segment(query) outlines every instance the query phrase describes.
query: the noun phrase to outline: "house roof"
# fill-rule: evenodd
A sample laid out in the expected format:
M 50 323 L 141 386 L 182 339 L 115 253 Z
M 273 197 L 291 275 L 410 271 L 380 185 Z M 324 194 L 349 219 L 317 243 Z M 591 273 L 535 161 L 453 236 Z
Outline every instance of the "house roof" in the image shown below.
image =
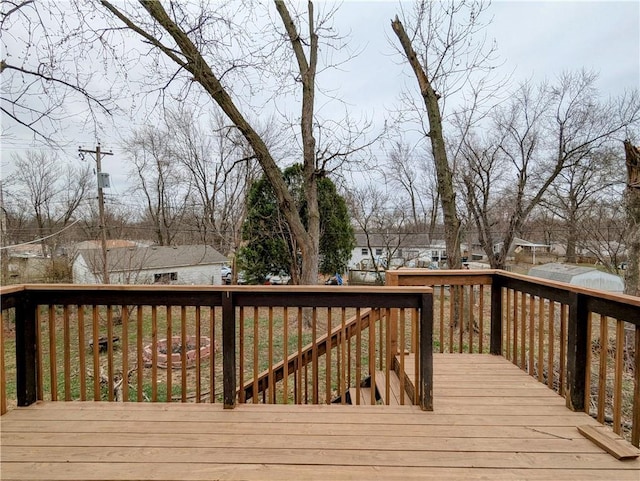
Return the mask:
M 566 283 L 615 292 L 622 292 L 624 289 L 624 283 L 620 276 L 599 271 L 597 268 L 554 263 L 550 263 L 531 268 L 528 274 L 532 276 Z
M 109 249 L 107 253 L 107 262 L 110 272 L 154 269 L 163 268 L 186 267 L 190 266 L 222 264 L 227 262 L 227 258 L 210 246 L 202 245 L 188 245 L 184 246 L 167 246 L 133 247 Z M 88 249 L 79 251 L 78 256 L 82 256 L 88 266 L 95 274 L 100 270 L 102 263 L 102 253 L 100 249 Z

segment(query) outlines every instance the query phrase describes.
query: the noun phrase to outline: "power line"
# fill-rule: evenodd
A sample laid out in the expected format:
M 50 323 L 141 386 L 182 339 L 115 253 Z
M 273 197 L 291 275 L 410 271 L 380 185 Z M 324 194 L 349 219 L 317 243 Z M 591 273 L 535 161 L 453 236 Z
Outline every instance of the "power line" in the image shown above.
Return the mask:
M 57 232 L 41 238 L 19 244 L 12 245 L 8 246 L 4 246 L 0 247 L 0 251 L 1 250 L 28 245 L 38 243 L 50 238 L 58 235 L 70 228 L 77 223 L 80 222 L 80 218 L 64 228 Z

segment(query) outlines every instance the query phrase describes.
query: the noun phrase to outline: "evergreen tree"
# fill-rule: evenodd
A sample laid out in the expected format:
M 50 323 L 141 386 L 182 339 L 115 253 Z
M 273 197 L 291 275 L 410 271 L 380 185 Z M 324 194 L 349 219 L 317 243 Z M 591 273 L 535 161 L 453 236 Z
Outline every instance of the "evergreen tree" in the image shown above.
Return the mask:
M 290 274 L 294 283 L 299 283 L 301 271 L 300 250 L 279 207 L 275 194 L 269 182 L 263 177 L 252 185 L 247 198 L 247 212 L 242 231 L 244 244 L 238 254 L 238 262 L 249 283 L 262 283 L 267 274 L 284 271 Z M 320 218 L 320 252 L 319 271 L 325 275 L 344 272 L 355 244 L 355 240 L 345 201 L 338 193 L 334 183 L 328 177 L 320 177 L 318 181 L 318 190 Z M 307 223 L 307 212 L 303 187 L 302 165 L 297 164 L 283 171 L 283 176 L 303 222 Z

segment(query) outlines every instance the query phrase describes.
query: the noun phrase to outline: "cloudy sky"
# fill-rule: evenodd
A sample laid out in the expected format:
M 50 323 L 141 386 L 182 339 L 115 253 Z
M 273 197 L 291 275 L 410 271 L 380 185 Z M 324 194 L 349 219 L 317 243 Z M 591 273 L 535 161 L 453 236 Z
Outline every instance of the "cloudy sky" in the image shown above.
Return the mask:
M 626 89 L 640 88 L 640 1 L 552 1 L 536 2 L 512 0 L 494 2 L 489 11 L 493 19 L 487 31 L 488 38 L 495 38 L 505 74 L 511 72 L 514 83 L 531 77 L 536 80 L 551 79 L 567 70 L 592 69 L 600 73 L 599 88 L 604 95 L 618 95 Z M 394 52 L 392 42 L 396 41 L 389 23 L 400 8 L 398 2 L 374 1 L 345 1 L 341 6 L 336 17 L 335 25 L 341 33 L 350 35 L 350 44 L 360 54 L 342 67 L 340 72 L 331 72 L 331 78 L 320 78 L 320 82 L 327 81 L 340 89 L 339 95 L 349 106 L 356 118 L 361 114 L 380 121 L 388 109 L 393 107 L 402 88 L 416 88 L 415 78 Z M 116 190 L 124 189 L 126 160 L 118 144 L 119 135 L 128 128 L 124 125 L 110 134 L 103 134 L 99 140 L 116 154 L 103 160 L 103 170 L 112 173 L 112 184 Z M 86 130 L 70 125 L 65 135 L 70 147 L 63 152 L 63 158 L 77 159 L 77 144 L 92 147 L 98 139 Z M 12 170 L 9 155 L 13 152 L 20 153 L 33 146 L 30 135 L 26 132 L 2 143 L 2 175 Z M 410 5 L 403 1 L 402 6 L 407 9 Z

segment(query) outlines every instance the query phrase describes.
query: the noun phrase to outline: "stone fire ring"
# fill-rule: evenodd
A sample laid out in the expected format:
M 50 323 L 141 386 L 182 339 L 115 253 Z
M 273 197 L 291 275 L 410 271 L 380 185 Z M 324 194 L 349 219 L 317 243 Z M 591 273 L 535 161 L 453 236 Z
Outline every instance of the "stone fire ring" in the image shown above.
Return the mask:
M 161 339 L 156 344 L 156 366 L 163 369 L 167 368 L 170 356 L 172 368 L 176 368 L 180 369 L 182 366 L 182 352 L 172 352 L 174 346 L 182 346 L 182 336 L 173 336 L 171 339 L 171 347 L 168 346 L 167 339 Z M 200 357 L 201 361 L 208 359 L 211 354 L 211 342 L 209 337 L 205 336 L 201 336 L 199 345 Z M 153 355 L 152 344 L 147 344 L 143 350 L 143 356 L 146 368 L 153 366 Z M 186 350 L 186 367 L 195 367 L 198 348 Z M 187 345 L 197 345 L 196 336 L 187 336 L 185 339 Z

